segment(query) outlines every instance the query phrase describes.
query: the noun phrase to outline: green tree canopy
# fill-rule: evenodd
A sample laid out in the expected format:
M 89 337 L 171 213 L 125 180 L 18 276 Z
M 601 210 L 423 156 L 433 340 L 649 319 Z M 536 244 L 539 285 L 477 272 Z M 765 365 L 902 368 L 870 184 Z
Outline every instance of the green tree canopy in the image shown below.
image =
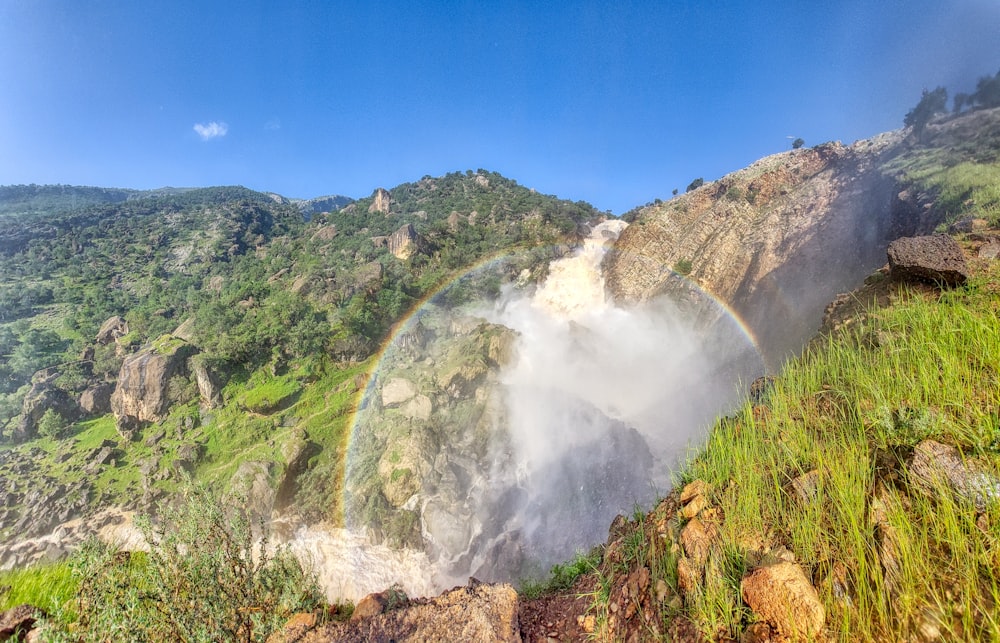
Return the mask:
M 945 111 L 947 102 L 947 90 L 943 87 L 938 87 L 932 91 L 924 90 L 919 103 L 904 116 L 904 126 L 912 127 L 914 132 L 918 134 L 922 132 L 926 126 L 934 116 Z

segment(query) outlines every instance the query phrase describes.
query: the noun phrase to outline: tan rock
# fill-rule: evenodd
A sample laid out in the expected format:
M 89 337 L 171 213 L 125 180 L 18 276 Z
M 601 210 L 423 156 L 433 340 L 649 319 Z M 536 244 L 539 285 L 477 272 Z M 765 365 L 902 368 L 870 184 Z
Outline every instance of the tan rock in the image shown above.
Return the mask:
M 766 358 L 799 350 L 814 332 L 814 324 L 803 324 L 793 331 L 787 319 L 776 325 L 775 318 L 789 311 L 781 293 L 796 292 L 795 319 L 820 319 L 826 305 L 837 293 L 852 290 L 866 276 L 885 262 L 885 245 L 899 234 L 889 211 L 896 193 L 895 179 L 880 169 L 881 157 L 901 148 L 903 136 L 894 132 L 848 146 L 835 143 L 770 156 L 699 189 L 641 211 L 638 222 L 625 228 L 605 262 L 606 290 L 622 303 L 648 300 L 685 287 L 671 269 L 682 259 L 690 261 L 692 268 L 688 277 L 734 310 L 756 336 Z M 887 215 L 873 218 L 872 212 L 883 212 Z M 856 232 L 865 228 L 863 239 Z
M 696 517 L 703 509 L 707 507 L 709 500 L 703 495 L 696 495 L 686 504 L 681 508 L 681 515 L 686 519 L 690 519 Z
M 681 544 L 686 554 L 699 567 L 704 565 L 716 536 L 716 529 L 697 518 L 693 518 L 683 528 L 680 535 Z
M 457 588 L 425 601 L 414 602 L 404 607 L 346 623 L 331 623 L 306 634 L 301 643 L 326 643 L 333 640 L 342 643 L 367 643 L 371 641 L 474 641 L 484 643 L 521 643 L 518 615 L 518 599 L 516 591 L 509 585 L 471 584 L 470 586 Z
M 377 213 L 388 213 L 390 209 L 391 198 L 389 192 L 383 188 L 379 187 L 374 191 L 372 204 L 369 206 L 368 211 L 370 214 Z
M 392 378 L 386 382 L 382 390 L 382 405 L 387 408 L 393 408 L 399 406 L 413 398 L 417 392 L 416 386 L 409 380 L 402 378 Z
M 168 383 L 174 375 L 187 376 L 187 359 L 198 350 L 190 344 L 170 335 L 164 335 L 142 350 L 125 359 L 119 372 L 117 386 L 111 397 L 111 409 L 116 419 L 116 425 L 123 436 L 130 438 L 140 423 L 160 421 L 166 415 L 172 402 L 168 395 Z
M 701 479 L 697 479 L 686 485 L 681 491 L 679 500 L 683 504 L 687 503 L 699 496 L 707 496 L 711 493 L 712 489 L 711 485 Z
M 701 583 L 702 576 L 702 572 L 701 568 L 694 564 L 690 558 L 683 557 L 678 559 L 677 568 L 677 574 L 678 588 L 683 596 L 690 596 L 698 589 Z
M 316 626 L 317 618 L 315 613 L 297 613 L 290 618 L 279 631 L 275 632 L 268 637 L 266 643 L 293 643 L 297 641 L 307 632 Z
M 379 592 L 370 594 L 362 598 L 356 605 L 351 617 L 351 621 L 356 621 L 374 616 L 383 613 L 388 603 L 388 596 L 386 592 Z
M 825 624 L 825 610 L 817 592 L 807 578 L 802 568 L 794 563 L 782 562 L 758 568 L 743 578 L 741 582 L 741 592 L 743 599 L 760 620 L 765 621 L 780 634 L 795 640 L 815 640 L 821 633 Z

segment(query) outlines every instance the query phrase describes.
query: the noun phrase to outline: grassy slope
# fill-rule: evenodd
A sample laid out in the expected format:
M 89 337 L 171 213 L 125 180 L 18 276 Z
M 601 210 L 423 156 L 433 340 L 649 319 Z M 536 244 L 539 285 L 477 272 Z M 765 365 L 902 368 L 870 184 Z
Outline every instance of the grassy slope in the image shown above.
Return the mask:
M 668 501 L 649 514 L 637 516 L 600 563 L 592 611 L 598 615 L 599 634 L 610 639 L 624 637 L 617 592 L 624 578 L 642 566 L 651 572 L 650 586 L 665 589 L 642 636 L 667 633 L 673 620 L 682 616 L 708 639 L 738 638 L 754 617 L 740 596 L 740 580 L 747 571 L 789 550 L 816 586 L 827 613 L 827 631 L 837 641 L 880 640 L 913 637 L 933 626 L 947 640 L 1000 640 L 1000 507 L 997 502 L 979 514 L 971 504 L 946 493 L 928 496 L 907 481 L 907 461 L 916 443 L 927 438 L 958 446 L 966 457 L 1000 480 L 1000 323 L 1000 265 L 981 266 L 977 277 L 965 288 L 937 295 L 896 286 L 891 306 L 870 313 L 788 366 L 764 402 L 718 424 L 703 449 L 683 473 L 683 483 L 698 479 L 711 484 L 710 511 L 700 516 L 718 530 L 702 582 L 684 596 L 677 575 L 679 533 L 687 522 Z M 811 502 L 797 500 L 790 481 L 810 471 L 818 472 L 817 492 Z M 889 526 L 877 527 L 879 515 Z

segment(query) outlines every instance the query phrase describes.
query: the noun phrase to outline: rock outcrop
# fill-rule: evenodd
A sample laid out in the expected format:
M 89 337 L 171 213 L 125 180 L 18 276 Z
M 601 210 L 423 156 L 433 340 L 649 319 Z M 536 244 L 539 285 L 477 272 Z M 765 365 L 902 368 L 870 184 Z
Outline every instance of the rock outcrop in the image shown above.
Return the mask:
M 898 280 L 911 280 L 930 282 L 952 287 L 964 284 L 969 276 L 969 269 L 966 263 L 962 249 L 951 236 L 942 234 L 900 238 L 889 244 L 887 251 L 891 277 Z
M 408 259 L 418 252 L 423 245 L 423 240 L 417 233 L 413 225 L 408 223 L 402 226 L 389 236 L 386 243 L 390 252 L 397 258 L 404 261 Z
M 380 213 L 389 213 L 391 201 L 390 193 L 383 188 L 378 187 L 373 194 L 373 200 L 368 209 L 369 214 Z
M 191 361 L 191 368 L 199 391 L 201 407 L 209 409 L 217 408 L 222 405 L 221 384 L 217 375 L 207 366 L 196 358 Z
M 11 438 L 15 443 L 24 442 L 38 436 L 38 425 L 43 415 L 50 410 L 61 416 L 66 423 L 74 421 L 81 415 L 81 410 L 79 405 L 69 393 L 57 387 L 48 380 L 44 380 L 33 384 L 23 401 L 20 419 L 11 434 Z
M 345 623 L 332 623 L 308 633 L 301 639 L 302 643 L 324 643 L 335 640 L 342 643 L 380 641 L 475 641 L 485 643 L 518 643 L 522 640 L 519 627 L 517 592 L 509 585 L 493 585 L 470 582 L 470 586 L 457 588 L 430 599 L 422 599 L 409 602 L 402 607 Z M 386 606 L 378 602 L 379 609 Z
M 885 161 L 899 151 L 903 141 L 901 133 L 889 133 L 848 146 L 831 143 L 767 157 L 742 170 L 659 205 L 649 206 L 622 234 L 605 262 L 607 291 L 621 303 L 644 301 L 666 294 L 682 296 L 691 281 L 728 306 L 751 330 L 772 366 L 792 351 L 797 351 L 819 326 L 825 305 L 839 292 L 852 289 L 883 263 L 888 242 L 900 236 L 911 235 L 929 224 L 907 194 L 900 194 L 895 179 L 883 169 Z
M 129 331 L 127 322 L 121 317 L 116 315 L 111 317 L 104 322 L 100 328 L 96 336 L 96 342 L 101 345 L 106 345 L 126 335 Z
M 119 432 L 128 439 L 134 438 L 137 431 L 144 423 L 159 421 L 165 417 L 171 403 L 168 393 L 168 385 L 171 378 L 177 375 L 188 377 L 188 360 L 197 350 L 193 345 L 170 335 L 164 335 L 142 350 L 126 358 L 121 367 L 116 388 L 111 398 L 111 406 Z

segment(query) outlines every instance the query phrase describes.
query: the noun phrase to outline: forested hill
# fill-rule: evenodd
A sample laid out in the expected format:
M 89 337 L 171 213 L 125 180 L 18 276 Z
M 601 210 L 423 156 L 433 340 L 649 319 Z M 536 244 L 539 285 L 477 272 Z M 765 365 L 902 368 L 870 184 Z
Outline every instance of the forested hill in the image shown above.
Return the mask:
M 145 191 L 59 186 L 0 186 L 0 324 L 0 425 L 8 434 L 16 422 L 33 373 L 61 364 L 57 386 L 74 396 L 98 381 L 113 383 L 124 356 L 186 322 L 184 335 L 211 361 L 224 370 L 306 357 L 337 362 L 363 359 L 374 351 L 386 330 L 415 301 L 458 270 L 496 252 L 515 247 L 539 248 L 540 259 L 552 245 L 573 240 L 581 223 L 602 216 L 590 205 L 539 194 L 495 173 L 479 170 L 420 179 L 354 202 L 344 197 L 295 201 L 238 187 Z M 128 332 L 113 344 L 92 346 L 101 324 L 115 315 L 126 320 Z M 90 349 L 96 350 L 92 365 L 77 362 Z M 315 213 L 319 201 L 343 208 Z

